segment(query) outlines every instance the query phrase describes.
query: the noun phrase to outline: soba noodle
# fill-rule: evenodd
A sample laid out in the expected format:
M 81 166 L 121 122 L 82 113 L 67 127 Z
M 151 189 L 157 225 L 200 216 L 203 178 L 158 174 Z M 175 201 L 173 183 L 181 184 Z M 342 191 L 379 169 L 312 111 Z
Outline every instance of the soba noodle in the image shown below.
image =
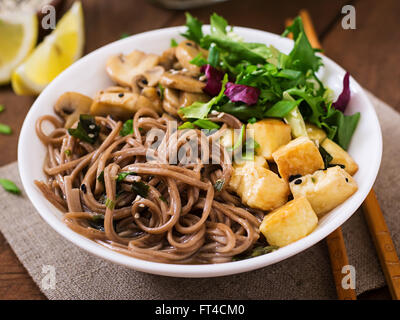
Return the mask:
M 238 197 L 226 189 L 233 171 L 230 157 L 225 148 L 219 145 L 217 138 L 228 128 L 241 128 L 241 122 L 233 116 L 221 114 L 209 120 L 223 123 L 221 128 L 207 135 L 198 129 L 184 130 L 174 130 L 170 116 L 160 116 L 153 110 L 142 108 L 133 116 L 133 134 L 123 136 L 119 135 L 123 123 L 108 117 L 95 116 L 96 123 L 100 128 L 99 140 L 93 145 L 72 137 L 56 117 L 48 115 L 38 118 L 36 128 L 38 136 L 47 148 L 47 155 L 43 169 L 49 179 L 45 182 L 34 181 L 48 200 L 64 213 L 64 221 L 73 230 L 113 250 L 137 258 L 164 263 L 195 264 L 230 262 L 234 257 L 251 249 L 259 239 L 259 226 L 264 216 L 262 211 L 244 207 Z M 173 163 L 171 150 L 179 151 L 186 143 L 194 138 L 198 139 L 198 156 L 189 163 Z M 146 186 L 147 194 L 144 198 L 133 191 L 132 186 L 140 182 Z M 50 122 L 55 129 L 48 135 L 42 127 L 43 122 Z M 161 141 L 156 141 L 158 135 L 152 134 L 154 128 L 163 134 Z M 222 188 L 216 190 L 215 185 L 218 180 L 223 182 Z M 127 173 L 119 180 L 121 172 Z

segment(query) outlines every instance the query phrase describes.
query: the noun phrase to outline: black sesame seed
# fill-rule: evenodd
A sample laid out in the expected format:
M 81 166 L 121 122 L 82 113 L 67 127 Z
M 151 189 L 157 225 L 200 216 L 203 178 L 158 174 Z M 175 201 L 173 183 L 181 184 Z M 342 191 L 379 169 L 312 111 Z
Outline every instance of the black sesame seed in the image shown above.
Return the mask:
M 119 97 L 121 98 L 124 97 L 124 93 L 119 93 L 118 96 Z
M 291 175 L 289 178 L 289 182 L 291 182 L 296 179 L 300 178 L 302 176 L 299 174 L 295 175 Z
M 191 46 L 192 46 L 192 43 L 190 42 L 186 42 L 186 45 Z
M 148 81 L 146 79 L 142 79 L 141 81 L 143 85 L 147 85 L 148 83 Z
M 345 178 L 346 182 L 349 182 L 349 179 L 347 178 Z
M 87 193 L 87 189 L 85 184 L 82 184 L 81 186 L 81 190 L 85 195 Z
M 302 183 L 302 179 L 298 179 L 294 181 L 294 185 L 295 183 L 297 185 Z

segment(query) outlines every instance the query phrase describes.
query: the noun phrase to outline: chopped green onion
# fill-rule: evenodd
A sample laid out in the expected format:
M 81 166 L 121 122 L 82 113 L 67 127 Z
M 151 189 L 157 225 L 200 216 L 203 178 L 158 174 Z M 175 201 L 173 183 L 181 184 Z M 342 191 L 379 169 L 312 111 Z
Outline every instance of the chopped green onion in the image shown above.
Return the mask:
M 146 184 L 141 181 L 137 182 L 138 181 L 134 181 L 132 184 L 132 191 L 133 191 L 140 196 L 144 198 L 145 198 L 148 196 L 149 188 L 150 188 L 149 185 Z
M 257 122 L 257 118 L 253 117 L 249 119 L 248 118 L 248 123 L 253 124 Z
M 71 156 L 72 152 L 70 149 L 66 149 L 64 152 L 65 155 L 70 156 Z
M 163 100 L 164 96 L 164 91 L 165 89 L 159 82 L 158 86 L 160 94 L 160 99 Z
M 131 134 L 133 134 L 133 119 L 128 119 L 130 120 L 125 121 L 119 134 L 121 135 L 119 136 L 125 136 Z
M 179 130 L 188 129 L 195 129 L 195 125 L 194 127 L 193 123 L 189 122 L 186 122 L 184 123 L 178 127 Z
M 115 207 L 115 202 L 112 200 L 107 198 L 105 204 L 105 205 L 108 209 L 113 210 Z
M 3 112 L 5 108 L 3 104 L 0 104 L 0 112 Z
M 8 192 L 16 194 L 20 194 L 21 192 L 21 191 L 15 184 L 15 183 L 7 179 L 0 179 L 0 185 Z
M 196 57 L 191 60 L 190 63 L 195 65 L 199 67 L 203 67 L 201 66 L 208 64 L 208 61 L 203 57 L 202 53 L 199 53 Z
M 10 126 L 3 124 L 0 123 L 0 134 L 10 135 L 12 132 L 12 130 Z
M 171 38 L 170 43 L 170 47 L 177 47 L 178 45 L 177 41 L 173 38 Z
M 205 119 L 199 119 L 195 121 L 194 120 L 193 124 L 203 129 L 208 129 L 210 130 L 215 129 L 219 129 L 220 127 L 219 125 L 209 120 Z
M 130 34 L 129 34 L 125 32 L 120 35 L 120 39 L 122 39 L 126 38 L 130 36 Z
M 233 147 L 228 147 L 227 150 L 229 152 L 233 151 L 240 147 L 242 144 L 244 136 L 245 129 L 245 125 L 242 125 L 242 127 L 240 133 L 239 138 L 236 142 Z
M 219 179 L 215 182 L 214 187 L 219 193 L 222 190 L 225 183 L 226 182 L 222 179 Z
M 123 181 L 128 175 L 138 175 L 134 172 L 123 172 L 119 173 L 116 181 L 119 182 Z
M 167 201 L 163 196 L 160 196 L 159 199 L 164 202 L 168 202 Z
M 103 183 L 104 185 L 104 172 L 103 170 L 97 178 L 98 181 Z

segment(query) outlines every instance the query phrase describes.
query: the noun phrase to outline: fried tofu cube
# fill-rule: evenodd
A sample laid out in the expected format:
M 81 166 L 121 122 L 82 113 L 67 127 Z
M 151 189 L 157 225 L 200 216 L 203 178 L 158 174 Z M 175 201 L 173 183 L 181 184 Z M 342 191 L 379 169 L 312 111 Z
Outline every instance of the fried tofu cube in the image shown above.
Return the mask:
M 338 166 L 334 167 L 331 167 L 326 170 L 320 170 L 311 175 L 307 175 L 290 182 L 290 189 L 295 199 L 297 198 L 306 197 L 310 203 L 317 215 L 321 216 L 333 209 L 342 203 L 358 190 L 356 182 L 345 170 Z
M 234 166 L 234 170 L 229 185 L 230 189 L 238 194 L 241 198 L 242 203 L 250 207 L 268 211 L 272 210 L 281 206 L 287 202 L 289 194 L 289 190 L 288 183 L 279 177 L 278 175 L 266 168 L 258 165 L 248 160 L 244 165 Z
M 325 140 L 327 136 L 326 132 L 322 129 L 312 124 L 306 123 L 306 130 L 309 138 L 314 141 L 317 142 L 318 142 L 319 145 Z
M 267 240 L 270 245 L 275 245 L 281 247 L 285 246 L 306 236 L 314 230 L 318 223 L 318 218 L 308 200 L 304 197 L 299 197 L 287 203 L 283 206 L 266 215 L 263 220 L 260 226 L 260 230 Z
M 358 166 L 357 164 L 348 153 L 337 144 L 331 140 L 327 138 L 328 139 L 325 139 L 321 145 L 333 158 L 331 162 L 329 163 L 334 164 L 339 164 L 344 166 L 344 168 L 349 174 L 353 176 L 358 170 Z
M 288 180 L 290 176 L 309 174 L 324 168 L 324 163 L 321 155 L 318 149 L 312 141 L 307 137 L 302 136 L 291 141 L 287 145 L 283 146 L 273 153 L 273 158 L 278 167 L 279 173 L 283 179 Z
M 272 153 L 282 146 L 290 142 L 291 140 L 291 130 L 290 125 L 286 124 L 280 120 L 276 119 L 265 119 L 252 124 L 248 124 L 246 134 L 251 135 L 254 140 L 261 146 L 256 150 L 258 155 L 262 155 L 264 157 L 268 160 L 273 160 Z

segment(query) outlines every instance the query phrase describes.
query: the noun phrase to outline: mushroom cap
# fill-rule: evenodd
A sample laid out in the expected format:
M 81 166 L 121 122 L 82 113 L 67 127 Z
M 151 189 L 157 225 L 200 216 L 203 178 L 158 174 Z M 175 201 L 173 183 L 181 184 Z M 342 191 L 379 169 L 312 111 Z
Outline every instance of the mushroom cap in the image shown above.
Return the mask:
M 79 116 L 82 114 L 88 114 L 90 110 L 91 105 L 93 101 L 91 98 L 79 93 L 75 92 L 65 92 L 59 97 L 54 106 L 54 111 L 65 120 L 64 127 L 69 129 L 75 122 L 79 120 Z
M 160 80 L 161 85 L 165 87 L 176 89 L 184 91 L 198 93 L 202 93 L 205 86 L 205 83 L 193 78 L 189 76 L 176 73 L 176 74 L 169 72 L 165 72 Z
M 190 63 L 196 56 L 201 53 L 204 58 L 207 59 L 207 54 L 200 50 L 199 46 L 193 41 L 187 40 L 185 40 L 180 43 L 176 48 L 176 57 L 183 69 L 184 68 L 188 69 L 192 75 L 196 75 L 200 74 L 200 67 L 194 64 Z
M 142 74 L 146 71 L 151 69 L 157 65 L 159 61 L 159 56 L 154 54 L 147 54 L 139 50 L 135 50 L 129 54 L 125 55 L 121 54 L 112 56 L 107 60 L 106 66 L 106 70 L 111 79 L 121 86 L 129 87 L 134 76 Z

